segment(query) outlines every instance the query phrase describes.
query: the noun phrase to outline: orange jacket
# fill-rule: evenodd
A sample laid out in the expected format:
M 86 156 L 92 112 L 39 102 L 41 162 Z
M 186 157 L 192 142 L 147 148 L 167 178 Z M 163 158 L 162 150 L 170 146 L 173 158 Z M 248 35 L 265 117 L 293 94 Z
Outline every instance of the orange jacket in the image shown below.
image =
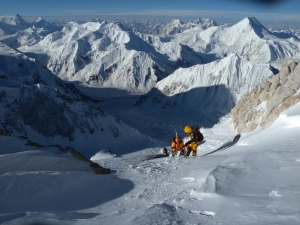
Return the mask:
M 180 141 L 179 142 L 177 137 L 174 139 L 172 139 L 171 148 L 172 150 L 183 151 L 185 149 L 184 142 L 182 140 Z

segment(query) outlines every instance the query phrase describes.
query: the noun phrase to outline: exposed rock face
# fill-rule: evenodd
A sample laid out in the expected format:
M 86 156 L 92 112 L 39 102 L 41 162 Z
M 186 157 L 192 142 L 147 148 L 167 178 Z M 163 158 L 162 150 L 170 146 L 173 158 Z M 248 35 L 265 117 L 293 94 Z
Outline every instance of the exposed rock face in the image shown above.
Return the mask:
M 0 135 L 5 136 L 11 136 L 9 134 L 0 128 Z
M 92 161 L 87 159 L 79 152 L 70 147 L 67 147 L 66 150 L 71 152 L 72 156 L 77 159 L 81 161 L 87 162 L 90 163 L 90 166 L 95 173 L 96 174 L 109 174 L 111 173 L 110 169 L 106 168 L 103 167 L 96 163 L 92 162 Z
M 259 88 L 246 95 L 242 96 L 236 106 L 231 110 L 232 122 L 237 133 L 244 132 L 251 132 L 259 126 L 264 129 L 270 126 L 278 117 L 280 113 L 297 103 L 300 99 L 300 65 L 293 60 L 288 60 L 283 63 L 280 71 L 277 75 L 273 76 L 271 82 L 264 82 L 260 84 Z

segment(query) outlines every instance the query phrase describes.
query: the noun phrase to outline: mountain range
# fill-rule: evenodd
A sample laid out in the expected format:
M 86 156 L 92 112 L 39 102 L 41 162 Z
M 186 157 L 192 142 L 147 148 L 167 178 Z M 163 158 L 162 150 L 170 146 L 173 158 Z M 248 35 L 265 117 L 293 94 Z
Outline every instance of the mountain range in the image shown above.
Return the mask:
M 2 99 L 1 128 L 11 134 L 26 136 L 34 141 L 40 139 L 44 145 L 60 142 L 64 145 L 77 146 L 85 152 L 96 152 L 98 147 L 111 149 L 117 151 L 117 146 L 127 136 L 137 132 L 145 146 L 157 143 L 149 137 L 165 142 L 169 132 L 191 121 L 210 127 L 215 124 L 234 107 L 242 95 L 248 94 L 259 86 L 261 82 L 271 80 L 272 76 L 278 72 L 280 62 L 292 57 L 299 58 L 300 41 L 298 37 L 292 34 L 273 32 L 264 27 L 257 19 L 249 17 L 231 26 L 218 24 L 211 19 L 200 19 L 186 23 L 174 19 L 162 29 L 166 31 L 164 36 L 142 33 L 127 27 L 119 22 L 89 22 L 81 24 L 70 22 L 62 28 L 56 26 L 40 18 L 31 24 L 18 15 L 0 18 L 1 67 Z M 137 94 L 130 98 L 132 102 L 128 109 L 120 102 L 108 104 L 106 93 L 113 89 L 117 89 Z M 168 124 L 168 129 L 160 127 L 160 123 L 151 123 L 153 130 L 136 122 L 140 120 L 148 123 L 143 116 L 131 113 L 138 108 L 154 119 L 159 115 L 164 115 Z M 99 89 L 99 95 L 90 97 L 85 96 L 92 93 L 85 88 Z M 171 111 L 180 121 L 173 124 L 172 119 L 167 116 Z M 110 143 L 105 141 L 106 135 L 117 139 Z M 99 144 L 95 145 L 99 138 L 105 138 Z M 187 113 L 190 118 L 183 118 Z
M 290 35 L 280 39 L 280 34 L 271 32 L 254 18 L 247 18 L 230 27 L 223 25 L 204 28 L 197 26 L 176 35 L 165 37 L 136 33 L 118 22 L 91 22 L 84 24 L 79 24 L 71 22 L 61 30 L 50 34 L 35 45 L 23 46 L 17 49 L 38 60 L 55 74 L 68 81 L 79 81 L 91 85 L 101 87 L 115 87 L 133 91 L 148 92 L 159 81 L 181 67 L 189 67 L 199 64 L 205 64 L 227 56 L 231 53 L 237 53 L 246 59 L 255 63 L 268 63 L 278 69 L 283 60 L 292 57 L 299 57 L 299 50 L 300 42 L 297 36 Z
M 7 134 L 17 136 L 24 136 L 32 141 L 45 146 L 58 144 L 64 147 L 75 147 L 89 157 L 100 148 L 110 148 L 117 151 L 117 145 L 122 145 L 132 151 L 140 148 L 140 146 L 150 146 L 155 142 L 119 121 L 112 117 L 105 114 L 98 106 L 94 105 L 90 98 L 82 93 L 74 84 L 64 82 L 41 64 L 0 42 L 0 126 Z M 133 136 L 138 137 L 139 145 L 132 145 L 125 140 Z M 112 142 L 106 141 L 113 138 Z

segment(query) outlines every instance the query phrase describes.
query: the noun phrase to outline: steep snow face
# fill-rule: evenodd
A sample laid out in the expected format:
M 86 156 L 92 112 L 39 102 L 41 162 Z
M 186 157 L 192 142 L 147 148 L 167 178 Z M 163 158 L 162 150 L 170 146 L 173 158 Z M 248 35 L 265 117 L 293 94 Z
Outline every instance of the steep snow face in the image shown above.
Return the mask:
M 232 54 L 223 59 L 204 65 L 199 65 L 185 69 L 183 68 L 176 71 L 171 75 L 163 80 L 157 83 L 156 87 L 161 90 L 168 89 L 164 94 L 171 96 L 182 93 L 187 92 L 192 89 L 202 86 L 213 86 L 223 84 L 230 89 L 237 100 L 242 95 L 251 91 L 257 87 L 261 82 L 261 81 L 269 78 L 273 75 L 269 65 L 261 64 L 255 64 L 247 61 L 237 54 Z M 183 83 L 182 86 L 171 85 L 175 83 Z
M 46 58 L 38 58 L 54 73 L 66 80 L 79 81 L 92 85 L 107 87 L 113 87 L 143 91 L 146 91 L 153 87 L 156 82 L 175 70 L 166 64 L 171 64 L 166 57 L 156 52 L 154 48 L 137 36 L 131 31 L 119 23 L 94 23 L 90 22 L 82 25 L 74 23 L 70 23 L 59 32 L 55 32 L 49 35 L 36 45 L 29 48 L 19 48 L 23 51 L 34 51 L 49 56 Z
M 164 37 L 151 35 L 139 34 L 145 41 L 151 45 L 160 53 L 164 55 L 167 55 L 169 59 L 175 62 L 178 67 L 176 68 L 183 67 L 189 67 L 198 64 L 203 64 L 211 62 L 220 58 L 214 54 L 209 54 L 198 52 L 193 49 L 187 45 L 181 43 L 177 41 L 171 37 Z M 199 28 L 195 28 L 195 30 L 193 31 L 189 31 L 188 34 L 190 34 L 196 31 L 197 33 Z
M 171 41 L 172 42 L 188 46 L 197 52 L 214 54 L 221 58 L 231 53 L 238 53 L 245 58 L 256 63 L 270 63 L 279 68 L 276 61 L 296 56 L 300 49 L 300 40 L 296 37 L 284 38 L 276 33 L 273 33 L 265 28 L 262 24 L 254 18 L 245 18 L 245 19 L 230 27 L 224 26 L 219 26 L 211 27 L 205 30 L 194 28 L 180 34 L 175 35 Z M 155 47 L 160 51 L 164 51 L 164 48 L 159 47 L 165 45 L 162 43 L 155 43 Z
M 58 144 L 64 147 L 70 146 L 81 152 L 86 156 L 90 156 L 102 149 L 110 149 L 120 154 L 124 151 L 128 152 L 136 150 L 143 146 L 147 147 L 152 146 L 155 142 L 119 121 L 110 116 L 106 116 L 101 109 L 92 104 L 89 98 L 81 93 L 74 85 L 65 83 L 41 65 L 37 63 L 33 60 L 1 43 L 0 44 L 0 128 L 13 136 L 20 135 L 28 137 L 31 141 L 36 142 L 45 146 L 49 145 Z M 137 142 L 133 143 L 126 141 L 133 137 L 139 137 Z M 117 150 L 117 146 L 123 145 L 125 149 Z
M 226 115 L 241 96 L 248 93 L 257 87 L 262 81 L 267 80 L 273 76 L 273 72 L 270 70 L 270 66 L 265 64 L 256 64 L 247 61 L 237 54 L 232 54 L 225 58 L 205 65 L 197 65 L 187 69 L 182 68 L 177 70 L 172 74 L 158 83 L 153 90 L 141 97 L 137 104 L 146 107 L 152 107 L 156 106 L 166 110 L 177 111 L 181 113 L 186 112 L 191 117 L 197 118 L 205 124 L 210 126 L 218 122 L 219 115 Z

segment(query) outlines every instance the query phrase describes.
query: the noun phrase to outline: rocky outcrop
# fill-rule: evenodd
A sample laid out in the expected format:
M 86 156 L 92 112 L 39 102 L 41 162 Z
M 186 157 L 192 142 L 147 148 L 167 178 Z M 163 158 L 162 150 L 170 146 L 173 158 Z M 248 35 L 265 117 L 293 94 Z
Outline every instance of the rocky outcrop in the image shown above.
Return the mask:
M 111 173 L 110 169 L 106 168 L 104 168 L 98 164 L 93 162 L 92 161 L 87 159 L 79 152 L 70 147 L 67 147 L 66 150 L 70 152 L 74 158 L 78 159 L 78 160 L 90 163 L 90 166 L 95 173 L 98 174 L 109 174 Z
M 0 128 L 0 135 L 5 136 L 10 136 L 9 133 L 8 133 Z
M 300 64 L 299 64 L 293 60 L 288 60 L 283 63 L 280 71 L 277 75 L 273 76 L 270 82 L 267 81 L 260 84 L 258 88 L 250 93 L 241 97 L 241 98 L 236 105 L 231 111 L 232 123 L 236 132 L 250 132 L 256 129 L 258 126 L 264 129 L 270 126 L 278 117 L 280 113 L 297 103 L 300 99 Z

